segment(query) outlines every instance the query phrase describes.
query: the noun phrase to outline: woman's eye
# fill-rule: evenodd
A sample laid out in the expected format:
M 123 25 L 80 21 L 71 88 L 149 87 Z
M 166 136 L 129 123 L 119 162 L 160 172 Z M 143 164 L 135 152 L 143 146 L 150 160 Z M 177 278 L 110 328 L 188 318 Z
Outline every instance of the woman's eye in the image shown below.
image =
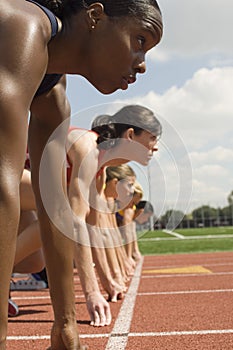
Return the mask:
M 138 36 L 138 41 L 141 47 L 143 47 L 143 46 L 145 42 L 145 38 L 141 36 L 139 38 Z

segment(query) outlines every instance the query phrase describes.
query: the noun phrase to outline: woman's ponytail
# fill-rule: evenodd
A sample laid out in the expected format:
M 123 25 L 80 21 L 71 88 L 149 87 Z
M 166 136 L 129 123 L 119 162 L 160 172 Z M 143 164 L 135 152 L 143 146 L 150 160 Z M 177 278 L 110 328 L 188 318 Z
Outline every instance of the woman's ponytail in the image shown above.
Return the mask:
M 108 149 L 114 147 L 116 142 L 116 138 L 117 138 L 115 126 L 111 121 L 111 117 L 108 115 L 98 115 L 100 116 L 96 117 L 92 124 L 91 129 L 97 133 L 98 134 L 97 143 L 99 148 L 102 149 Z

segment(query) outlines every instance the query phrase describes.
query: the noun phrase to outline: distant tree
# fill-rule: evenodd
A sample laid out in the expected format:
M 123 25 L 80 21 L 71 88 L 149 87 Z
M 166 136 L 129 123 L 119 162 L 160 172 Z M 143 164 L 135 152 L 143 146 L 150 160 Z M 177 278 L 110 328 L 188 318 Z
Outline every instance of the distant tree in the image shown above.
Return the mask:
M 229 205 L 228 209 L 228 213 L 227 215 L 230 219 L 231 224 L 233 227 L 233 189 L 230 194 L 229 194 L 227 198 Z
M 227 199 L 230 207 L 231 206 L 233 205 L 233 189 L 229 195 L 228 195 Z
M 207 205 L 203 205 L 203 206 L 197 208 L 193 210 L 192 215 L 194 220 L 198 220 L 209 219 L 216 219 L 219 214 L 218 211 L 218 209 L 211 207 Z
M 167 210 L 165 214 L 162 217 L 161 215 L 160 222 L 162 223 L 163 227 L 167 227 L 169 229 L 173 229 L 177 227 L 183 219 L 184 219 L 185 215 L 182 211 L 178 210 Z
M 230 217 L 231 215 L 231 206 L 229 206 L 231 205 L 227 206 L 223 208 L 221 208 L 221 215 L 226 217 Z

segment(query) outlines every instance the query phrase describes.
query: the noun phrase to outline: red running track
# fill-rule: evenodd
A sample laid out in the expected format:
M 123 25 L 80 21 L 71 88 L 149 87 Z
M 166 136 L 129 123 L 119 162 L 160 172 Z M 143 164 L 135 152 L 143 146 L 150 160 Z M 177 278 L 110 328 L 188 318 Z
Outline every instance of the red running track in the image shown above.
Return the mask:
M 75 275 L 76 288 L 77 322 L 83 343 L 88 345 L 90 350 L 96 349 L 101 350 L 192 350 L 233 350 L 233 252 L 222 253 L 182 254 L 172 255 L 146 256 L 142 262 L 138 264 L 136 271 L 129 285 L 128 291 L 123 301 L 119 301 L 115 304 L 111 302 L 111 308 L 113 319 L 111 326 L 100 328 L 90 327 L 88 314 L 77 275 Z M 41 291 L 18 291 L 12 292 L 12 299 L 16 301 L 20 308 L 20 316 L 9 319 L 7 350 L 45 350 L 49 345 L 49 335 L 53 319 L 48 290 Z

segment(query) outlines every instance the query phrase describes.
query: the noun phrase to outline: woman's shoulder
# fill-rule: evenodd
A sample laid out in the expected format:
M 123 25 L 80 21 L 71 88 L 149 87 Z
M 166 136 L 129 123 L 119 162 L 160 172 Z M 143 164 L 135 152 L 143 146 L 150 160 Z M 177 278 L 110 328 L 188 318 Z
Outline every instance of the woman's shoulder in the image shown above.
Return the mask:
M 67 145 L 66 147 L 69 152 L 75 151 L 76 154 L 79 153 L 81 154 L 88 153 L 96 149 L 97 151 L 97 145 L 96 141 L 97 139 L 97 135 L 93 132 L 89 130 L 76 127 L 70 127 L 67 138 Z
M 11 85 L 10 93 L 15 97 L 20 97 L 16 102 L 21 103 L 21 96 L 31 101 L 33 90 L 35 92 L 44 75 L 47 66 L 48 56 L 46 48 L 51 36 L 51 26 L 49 20 L 38 7 L 24 0 L 0 0 L 0 32 L 4 33 L 4 37 L 0 41 L 0 60 L 2 72 L 0 83 L 0 90 L 6 93 L 6 86 Z
M 96 141 L 98 136 L 96 133 L 91 130 L 85 129 L 86 128 L 81 128 L 74 126 L 70 126 L 69 130 L 68 131 L 68 140 L 76 141 L 80 140 L 81 141 L 82 139 L 82 142 L 89 141 L 93 140 Z
M 30 34 L 30 40 L 40 35 L 45 42 L 50 40 L 51 36 L 51 26 L 50 21 L 48 17 L 38 6 L 28 1 L 24 0 L 0 0 L 0 28 L 3 28 L 5 33 L 8 33 L 7 38 L 11 40 L 22 40 L 22 45 L 24 44 L 23 39 Z M 11 33 L 16 34 L 11 36 Z

